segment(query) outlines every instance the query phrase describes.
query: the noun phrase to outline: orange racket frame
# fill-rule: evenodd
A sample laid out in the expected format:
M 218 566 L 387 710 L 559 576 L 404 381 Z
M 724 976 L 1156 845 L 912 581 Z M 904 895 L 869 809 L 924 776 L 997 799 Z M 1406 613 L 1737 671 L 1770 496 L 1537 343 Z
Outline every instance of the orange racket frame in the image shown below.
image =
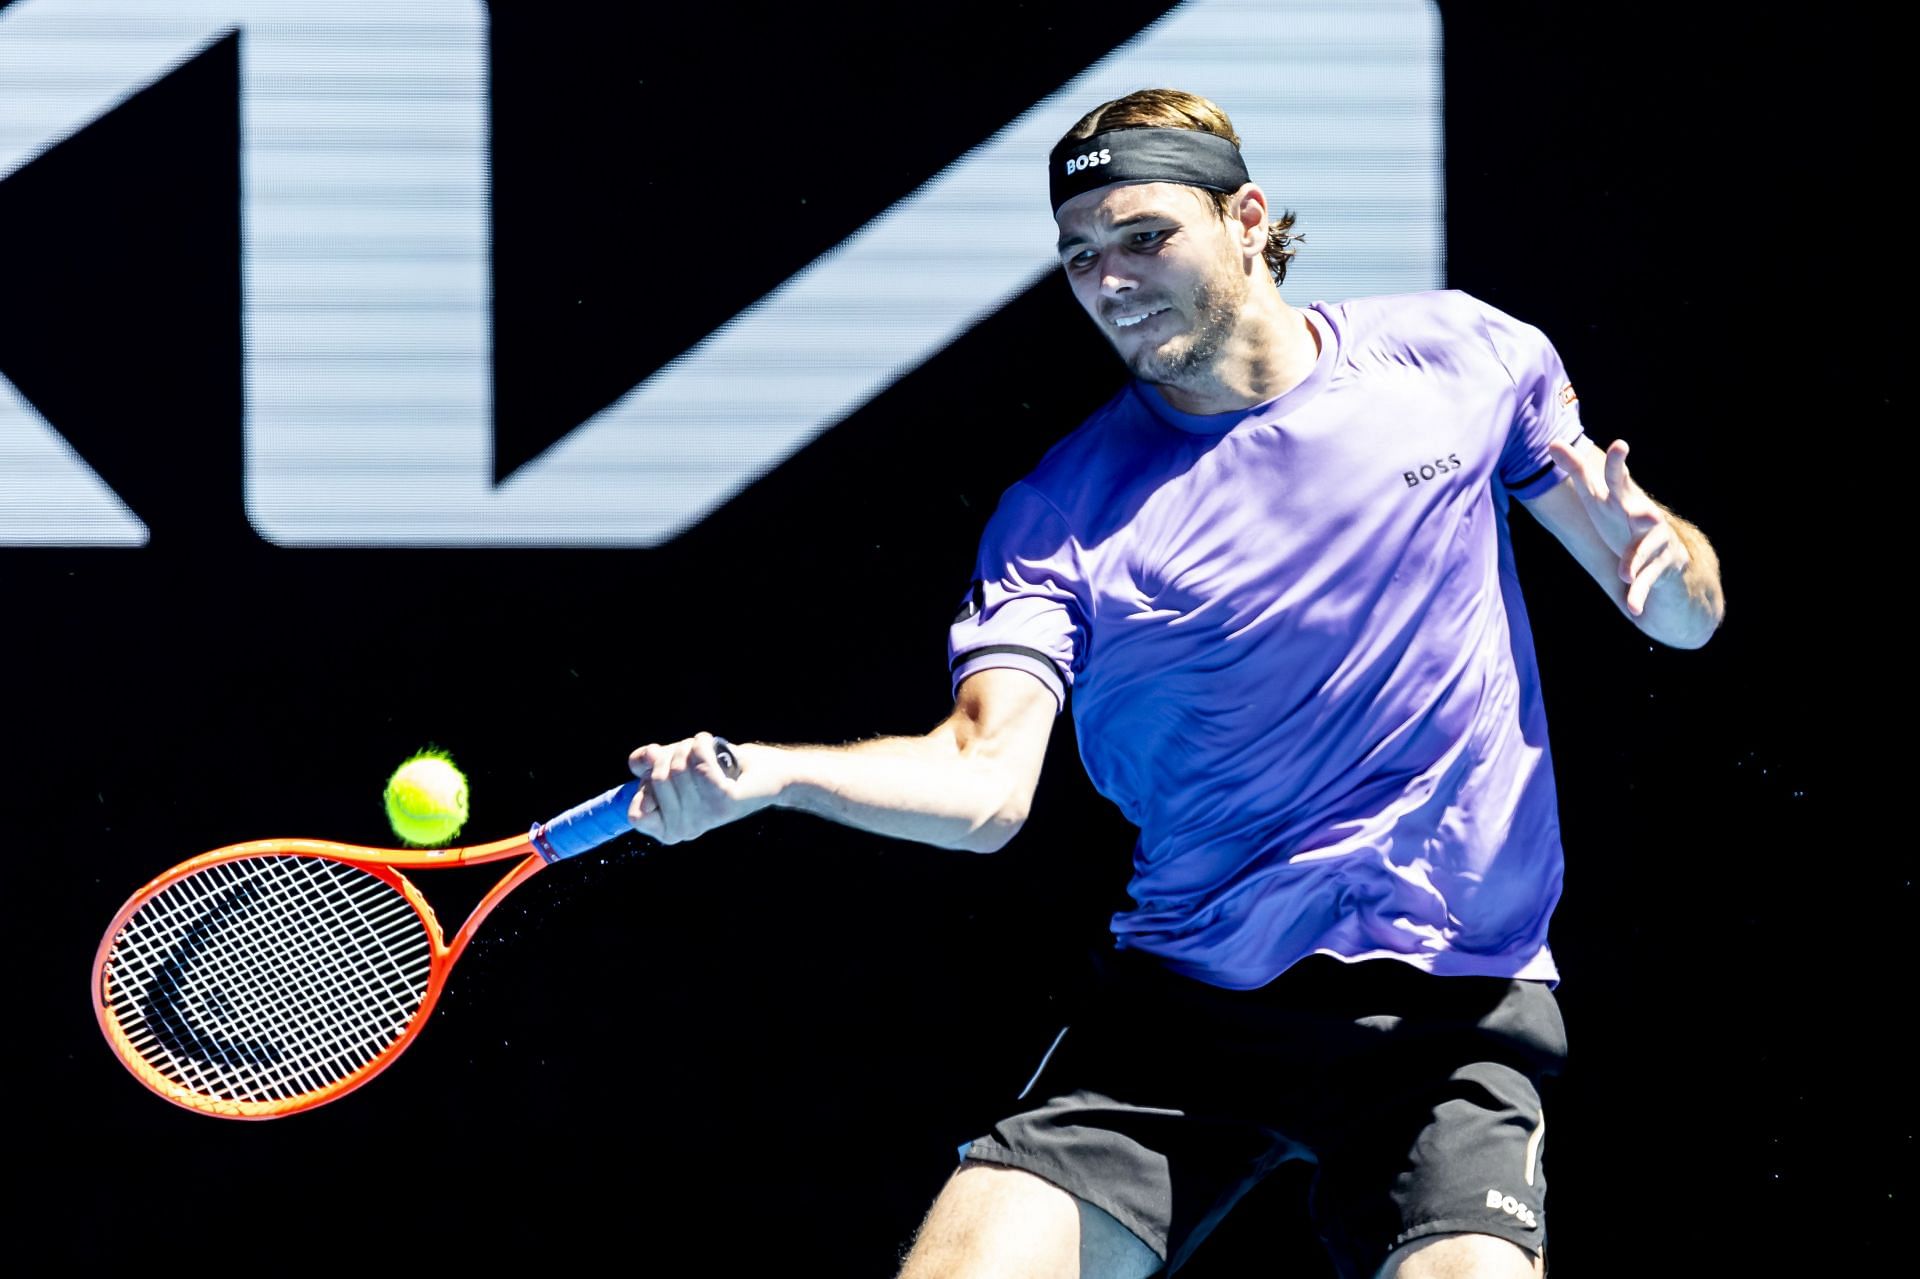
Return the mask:
M 454 966 L 484 921 L 507 895 L 548 864 L 528 835 L 469 847 L 412 850 L 384 849 L 301 838 L 271 839 L 235 844 L 204 853 L 161 874 L 137 891 L 123 906 L 106 931 L 95 955 L 93 991 L 96 1018 L 112 1050 L 142 1083 L 166 1100 L 201 1113 L 236 1119 L 269 1119 L 318 1107 L 360 1087 L 385 1070 L 422 1032 Z M 156 894 L 191 875 L 217 864 L 264 856 L 300 856 L 328 858 L 364 869 L 399 890 L 425 922 L 432 949 L 426 995 L 405 1030 L 363 1067 L 320 1090 L 282 1101 L 241 1101 L 212 1098 L 182 1086 L 153 1068 L 135 1047 L 114 1012 L 109 960 L 116 939 L 131 917 Z M 485 894 L 449 942 L 424 895 L 400 872 L 480 865 L 518 856 L 522 859 Z
M 267 1119 L 313 1109 L 359 1088 L 384 1071 L 423 1031 L 453 968 L 484 922 L 508 895 L 551 862 L 577 856 L 631 830 L 626 814 L 642 783 L 630 780 L 514 838 L 448 849 L 390 849 L 298 838 L 267 839 L 230 845 L 201 854 L 155 877 L 130 897 L 107 928 L 96 951 L 91 980 L 96 1019 L 113 1052 L 146 1087 L 167 1100 L 198 1113 L 237 1119 Z M 400 1025 L 405 999 L 376 1000 L 376 1032 L 349 1061 L 338 1052 L 316 1059 L 298 1095 L 265 1098 L 221 1096 L 184 1085 L 149 1061 L 133 1034 L 152 1035 L 157 1027 L 143 1001 L 188 948 L 214 944 L 198 930 L 223 910 L 214 904 L 184 933 L 175 933 L 170 903 L 159 903 L 168 928 L 123 936 L 138 913 L 166 890 L 210 869 L 255 859 L 307 858 L 355 867 L 398 891 L 424 926 L 427 967 L 419 1003 Z M 479 901 L 449 942 L 425 896 L 401 872 L 481 865 L 519 858 Z M 366 1025 L 334 1014 L 360 1012 L 362 1005 L 324 1002 L 340 988 L 328 983 L 273 985 L 257 1001 L 279 1010 L 292 1006 L 309 1019 L 299 1032 L 320 1021 Z M 147 984 L 140 990 L 115 991 L 116 946 L 124 939 L 129 947 L 125 971 L 139 971 Z M 713 738 L 713 763 L 730 779 L 741 774 L 731 742 Z M 251 1066 L 261 1045 L 229 1045 L 220 1050 Z M 257 879 L 241 878 L 236 892 L 249 892 L 287 868 L 276 864 Z M 115 1008 L 137 1008 L 146 1025 L 131 1033 Z M 140 965 L 162 946 L 169 947 L 157 979 Z M 358 974 L 381 971 L 359 952 L 343 964 Z M 242 962 L 230 970 L 244 978 L 254 971 L 252 956 L 242 950 Z M 409 972 L 417 972 L 419 939 L 410 934 Z M 281 917 L 280 924 L 303 924 L 305 917 Z M 340 918 L 359 906 L 339 905 Z M 297 927 L 291 936 L 301 942 L 308 935 Z

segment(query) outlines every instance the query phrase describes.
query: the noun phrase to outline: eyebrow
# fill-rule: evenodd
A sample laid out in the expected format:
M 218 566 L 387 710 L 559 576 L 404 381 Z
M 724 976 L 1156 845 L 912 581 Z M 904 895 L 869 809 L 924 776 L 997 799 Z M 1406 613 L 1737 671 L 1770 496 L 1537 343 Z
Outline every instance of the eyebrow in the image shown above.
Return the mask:
M 1157 221 L 1172 222 L 1177 221 L 1172 215 L 1162 212 L 1150 211 L 1133 215 L 1119 220 L 1111 224 L 1111 229 L 1118 231 L 1144 222 Z M 1079 235 L 1064 235 L 1057 241 L 1056 253 L 1062 253 L 1071 247 L 1089 242 L 1087 237 Z

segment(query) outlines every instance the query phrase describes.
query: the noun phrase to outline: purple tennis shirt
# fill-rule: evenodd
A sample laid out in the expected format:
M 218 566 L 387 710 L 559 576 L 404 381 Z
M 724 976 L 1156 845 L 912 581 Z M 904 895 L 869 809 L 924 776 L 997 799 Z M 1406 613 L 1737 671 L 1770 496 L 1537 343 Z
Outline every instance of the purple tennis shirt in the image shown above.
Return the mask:
M 948 639 L 954 687 L 981 668 L 1024 669 L 1070 704 L 1088 777 L 1138 829 L 1127 909 L 1111 920 L 1118 946 L 1152 952 L 1176 971 L 1226 988 L 1257 988 L 1306 955 L 1401 959 L 1433 972 L 1558 979 L 1546 934 L 1563 882 L 1558 816 L 1538 673 L 1508 537 L 1508 498 L 1536 498 L 1561 480 L 1547 444 L 1582 436 L 1575 397 L 1556 352 L 1541 332 L 1457 290 L 1316 304 L 1302 311 L 1321 341 L 1314 370 L 1286 394 L 1249 409 L 1203 417 L 1177 412 L 1149 385 L 1132 382 L 1005 492 L 982 537 L 973 590 Z

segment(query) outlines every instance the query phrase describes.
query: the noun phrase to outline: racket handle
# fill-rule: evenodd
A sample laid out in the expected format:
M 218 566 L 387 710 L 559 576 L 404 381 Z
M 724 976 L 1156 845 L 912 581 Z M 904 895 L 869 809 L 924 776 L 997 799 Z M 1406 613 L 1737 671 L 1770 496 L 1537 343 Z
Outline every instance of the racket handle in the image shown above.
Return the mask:
M 529 838 L 535 850 L 548 863 L 580 855 L 632 830 L 627 814 L 642 783 L 637 779 L 616 787 L 545 822 L 533 825 Z M 716 749 L 721 767 L 729 777 L 738 777 L 740 769 L 730 741 L 716 737 Z

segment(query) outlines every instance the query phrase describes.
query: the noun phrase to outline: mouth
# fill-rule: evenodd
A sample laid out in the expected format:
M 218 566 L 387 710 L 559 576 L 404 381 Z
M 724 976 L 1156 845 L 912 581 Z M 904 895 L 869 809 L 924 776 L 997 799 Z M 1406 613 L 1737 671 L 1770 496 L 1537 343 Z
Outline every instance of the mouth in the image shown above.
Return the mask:
M 1137 326 L 1153 316 L 1160 314 L 1170 309 L 1164 305 L 1143 310 L 1109 316 L 1109 323 L 1117 328 L 1125 329 Z

